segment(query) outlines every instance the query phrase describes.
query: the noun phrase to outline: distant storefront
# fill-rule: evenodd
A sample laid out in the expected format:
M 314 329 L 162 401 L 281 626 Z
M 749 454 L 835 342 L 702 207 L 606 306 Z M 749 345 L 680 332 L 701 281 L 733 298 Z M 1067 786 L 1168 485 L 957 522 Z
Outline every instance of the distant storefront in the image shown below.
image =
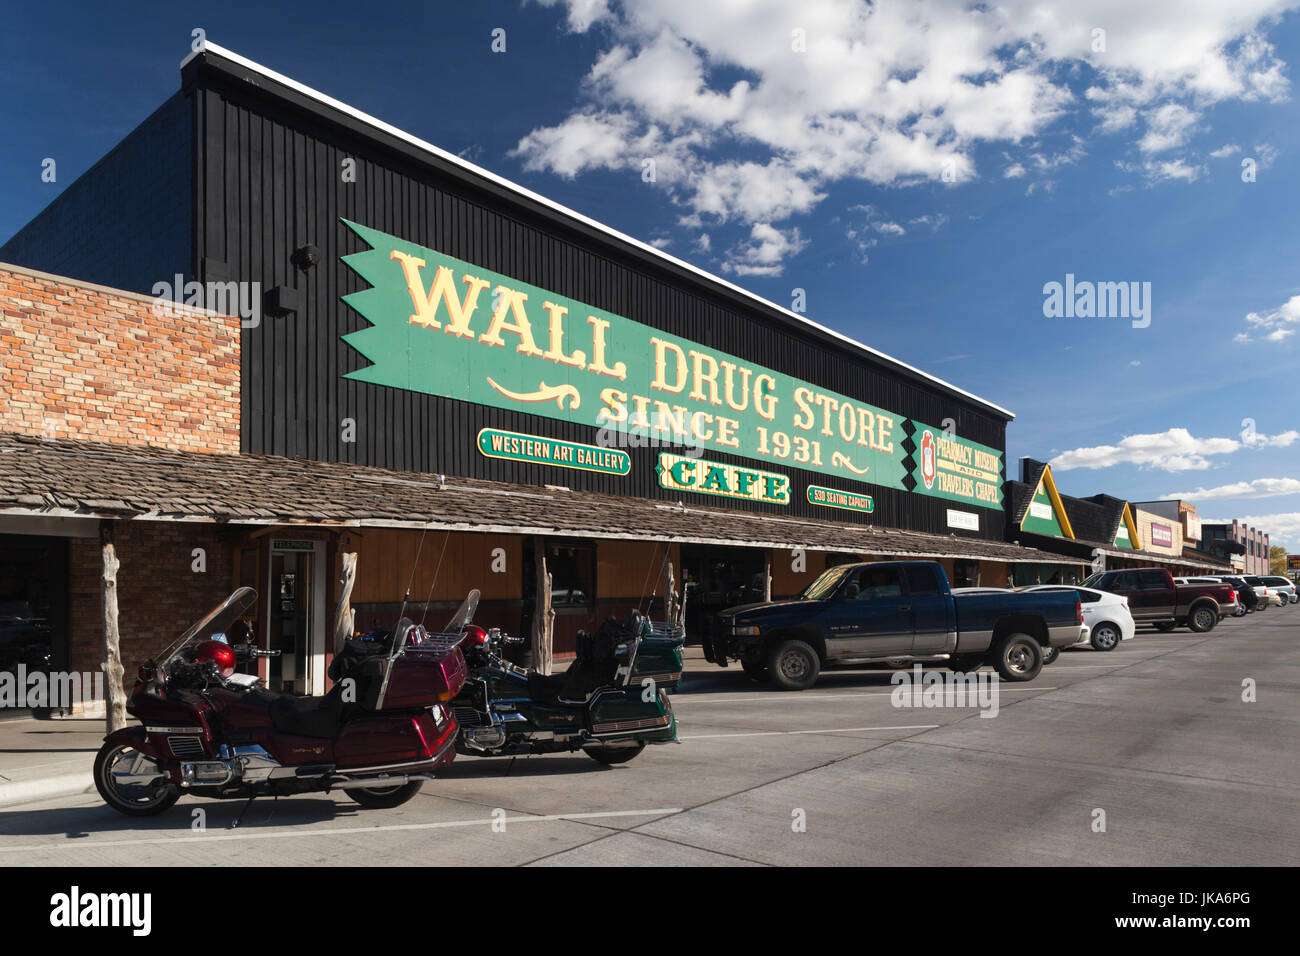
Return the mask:
M 1231 523 L 1203 524 L 1203 536 L 1197 548 L 1206 556 L 1223 556 L 1230 561 L 1239 574 L 1268 575 L 1271 571 L 1269 535 L 1234 519 Z
M 1021 480 L 1007 482 L 1009 540 L 1058 556 L 1058 560 L 1038 565 L 1018 565 L 1014 572 L 1017 584 L 1052 583 L 1077 583 L 1095 570 L 1136 567 L 1163 566 L 1176 575 L 1230 571 L 1227 561 L 1216 561 L 1208 554 L 1189 552 L 1184 545 L 1184 526 L 1200 529 L 1198 523 L 1186 518 L 1185 502 L 1144 503 L 1145 511 L 1126 501 L 1102 493 L 1087 499 L 1059 494 L 1049 464 L 1028 458 L 1020 460 Z

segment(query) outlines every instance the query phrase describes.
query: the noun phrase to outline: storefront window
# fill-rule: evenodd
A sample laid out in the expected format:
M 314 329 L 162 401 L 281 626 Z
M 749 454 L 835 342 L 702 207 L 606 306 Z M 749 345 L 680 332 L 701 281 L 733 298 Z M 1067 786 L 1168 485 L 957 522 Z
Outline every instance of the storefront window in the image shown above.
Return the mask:
M 557 607 L 590 606 L 595 603 L 595 546 L 551 543 L 546 546 L 547 571 L 552 575 L 552 606 Z
M 952 587 L 973 587 L 979 585 L 979 562 L 973 560 L 955 559 L 953 566 L 953 576 Z

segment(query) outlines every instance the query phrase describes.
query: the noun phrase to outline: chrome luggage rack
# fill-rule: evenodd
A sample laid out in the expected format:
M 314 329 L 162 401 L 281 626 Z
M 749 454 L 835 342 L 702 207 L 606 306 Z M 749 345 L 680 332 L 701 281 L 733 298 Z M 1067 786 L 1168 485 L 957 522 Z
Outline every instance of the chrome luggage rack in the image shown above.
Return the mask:
M 646 620 L 647 631 L 646 636 L 652 638 L 663 640 L 674 640 L 684 642 L 685 636 L 685 629 L 683 624 L 679 622 L 658 622 Z

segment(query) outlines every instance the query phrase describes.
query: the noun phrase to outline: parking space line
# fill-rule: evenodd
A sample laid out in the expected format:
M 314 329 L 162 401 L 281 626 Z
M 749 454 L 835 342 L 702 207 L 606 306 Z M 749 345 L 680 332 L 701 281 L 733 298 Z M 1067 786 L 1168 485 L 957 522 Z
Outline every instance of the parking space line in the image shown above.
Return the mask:
M 900 725 L 809 730 L 789 731 L 751 732 L 682 736 L 680 740 L 770 736 L 789 735 L 802 735 L 855 732 L 901 730 L 920 730 L 935 729 L 941 726 L 937 724 L 931 725 Z
M 66 842 L 5 847 L 0 846 L 0 853 L 29 852 L 68 849 L 86 850 L 100 848 L 147 845 L 174 845 L 180 843 L 224 842 L 255 839 L 274 839 L 331 835 L 367 834 L 383 832 L 428 830 L 563 821 L 581 822 L 609 818 L 674 815 L 683 812 L 683 807 L 639 810 L 583 812 L 565 814 L 512 816 L 498 818 L 492 817 L 418 824 L 404 824 L 316 829 L 278 830 L 270 832 L 252 830 L 209 836 L 175 836 L 108 841 L 70 840 Z
M 837 694 L 805 694 L 786 698 L 776 698 L 772 695 L 744 697 L 728 697 L 694 700 L 686 695 L 674 696 L 674 707 L 678 706 L 684 701 L 703 704 L 718 703 L 737 703 L 761 701 L 771 702 L 775 699 L 780 699 L 782 704 L 865 697 L 893 697 L 893 691 L 863 691 Z M 999 694 L 1014 691 L 1047 691 L 1059 689 L 1053 686 L 1011 687 L 999 684 Z

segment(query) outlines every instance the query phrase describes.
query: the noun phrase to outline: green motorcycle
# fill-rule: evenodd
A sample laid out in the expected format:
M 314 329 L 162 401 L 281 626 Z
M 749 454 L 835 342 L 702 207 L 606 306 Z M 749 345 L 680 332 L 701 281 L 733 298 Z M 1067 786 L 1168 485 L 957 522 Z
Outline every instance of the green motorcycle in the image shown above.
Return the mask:
M 579 751 L 604 764 L 623 763 L 638 755 L 646 745 L 676 741 L 676 722 L 668 694 L 677 687 L 682 675 L 683 629 L 678 625 L 656 624 L 635 613 L 624 623 L 609 618 L 594 634 L 578 633 L 577 656 L 565 673 L 549 676 L 526 670 L 504 659 L 504 648 L 524 641 L 500 632 L 467 624 L 461 648 L 469 668 L 467 679 L 451 706 L 461 729 L 455 747 L 459 754 L 478 756 L 511 756 Z

